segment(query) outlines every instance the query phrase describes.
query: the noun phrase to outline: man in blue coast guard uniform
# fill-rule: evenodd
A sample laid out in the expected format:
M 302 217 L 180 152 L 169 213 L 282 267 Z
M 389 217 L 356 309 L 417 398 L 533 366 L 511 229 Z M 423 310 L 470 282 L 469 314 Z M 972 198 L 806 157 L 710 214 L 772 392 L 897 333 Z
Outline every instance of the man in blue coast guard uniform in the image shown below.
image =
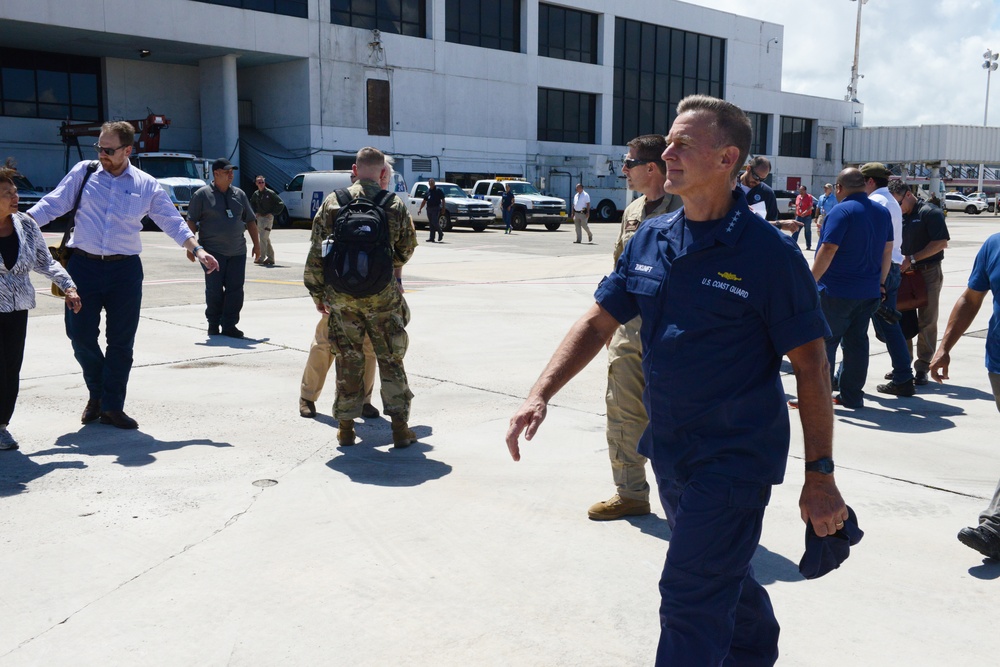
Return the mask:
M 782 482 L 791 431 L 779 371 L 783 355 L 791 360 L 797 381 L 807 470 L 800 500 L 801 517 L 822 537 L 840 530 L 849 514 L 833 478 L 832 445 L 833 411 L 824 337 L 828 332 L 814 282 L 803 256 L 787 238 L 750 211 L 742 191 L 731 186 L 747 156 L 751 138 L 750 122 L 738 106 L 700 94 L 683 99 L 667 139 L 665 191 L 682 196 L 682 210 L 645 221 L 631 240 L 613 272 L 597 287 L 595 304 L 573 326 L 510 423 L 506 441 L 513 459 L 520 459 L 519 434 L 531 440 L 545 417 L 548 400 L 600 351 L 619 325 L 641 314 L 645 400 L 650 422 L 638 448 L 652 463 L 672 534 L 661 581 L 660 634 L 656 665 L 703 667 L 722 665 L 773 665 L 777 658 L 778 627 L 766 592 L 754 579 L 750 561 L 757 546 L 772 485 Z

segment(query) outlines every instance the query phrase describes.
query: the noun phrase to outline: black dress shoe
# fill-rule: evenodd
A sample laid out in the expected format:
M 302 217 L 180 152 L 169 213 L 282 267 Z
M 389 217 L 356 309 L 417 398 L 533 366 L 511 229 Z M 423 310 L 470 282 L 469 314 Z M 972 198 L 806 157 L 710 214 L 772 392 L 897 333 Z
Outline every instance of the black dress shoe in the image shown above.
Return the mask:
M 928 373 L 923 371 L 916 371 L 914 381 L 916 386 L 923 386 L 928 384 Z
M 214 336 L 220 334 L 220 329 L 219 325 L 209 325 L 207 332 L 209 336 Z
M 221 334 L 228 337 L 240 339 L 244 338 L 244 333 L 240 330 L 234 326 L 226 327 L 227 328 L 222 329 Z
M 138 423 L 121 410 L 109 410 L 101 413 L 99 421 L 103 424 L 109 424 L 121 429 L 138 429 Z
M 100 401 L 97 399 L 89 399 L 81 417 L 81 424 L 89 424 L 99 419 L 101 414 L 100 407 Z

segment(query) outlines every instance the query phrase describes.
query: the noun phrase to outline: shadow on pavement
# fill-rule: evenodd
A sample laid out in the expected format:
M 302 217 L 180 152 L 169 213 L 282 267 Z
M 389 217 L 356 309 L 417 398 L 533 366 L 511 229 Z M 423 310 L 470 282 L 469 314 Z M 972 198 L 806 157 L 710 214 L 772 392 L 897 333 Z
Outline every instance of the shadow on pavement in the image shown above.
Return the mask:
M 57 469 L 83 469 L 87 467 L 83 461 L 58 461 L 41 464 L 35 461 L 29 456 L 18 450 L 0 453 L 0 497 L 17 495 L 26 491 L 29 483 Z
M 233 447 L 228 443 L 221 443 L 206 439 L 196 439 L 176 441 L 162 441 L 140 431 L 121 430 L 114 427 L 95 424 L 81 428 L 78 432 L 62 435 L 57 439 L 52 449 L 35 452 L 30 456 L 35 457 L 53 455 L 76 454 L 88 456 L 117 456 L 115 463 L 129 467 L 148 465 L 156 461 L 155 453 L 176 450 L 186 447 L 200 445 L 218 447 Z
M 786 557 L 777 553 L 769 551 L 766 547 L 759 545 L 751 562 L 754 569 L 754 578 L 762 585 L 768 585 L 778 581 L 789 582 L 807 581 L 799 571 L 797 563 L 790 560 Z
M 855 410 L 836 408 L 835 413 L 837 418 L 850 418 L 853 425 L 863 428 L 917 434 L 944 431 L 956 427 L 953 418 L 967 414 L 962 408 L 925 400 L 918 396 L 902 398 L 865 393 L 866 408 Z M 874 404 L 884 409 L 878 410 L 868 409 Z
M 373 431 L 360 424 L 356 428 L 360 441 L 352 447 L 338 447 L 340 455 L 330 460 L 326 465 L 332 469 L 347 476 L 352 482 L 392 487 L 410 487 L 442 478 L 452 472 L 452 466 L 427 457 L 427 453 L 433 450 L 432 446 L 418 442 L 404 449 L 377 449 L 392 443 L 391 429 L 386 428 Z M 429 427 L 417 426 L 413 428 L 419 439 L 427 436 L 432 432 Z
M 969 569 L 969 574 L 977 579 L 986 580 L 991 580 L 1000 579 L 1000 560 L 988 558 L 984 558 L 982 564 Z

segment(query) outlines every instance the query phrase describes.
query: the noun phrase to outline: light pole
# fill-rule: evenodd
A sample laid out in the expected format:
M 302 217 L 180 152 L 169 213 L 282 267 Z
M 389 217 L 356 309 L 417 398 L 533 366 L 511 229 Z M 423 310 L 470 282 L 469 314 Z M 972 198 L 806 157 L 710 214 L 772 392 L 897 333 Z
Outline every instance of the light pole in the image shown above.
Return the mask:
M 859 64 L 859 54 L 861 30 L 861 15 L 863 6 L 869 0 L 851 0 L 858 2 L 858 6 L 856 26 L 856 34 L 853 63 L 851 73 L 851 80 L 848 89 L 848 93 L 845 97 L 845 101 L 858 102 L 857 98 L 859 74 L 858 68 Z
M 992 72 L 998 69 L 998 58 L 1000 58 L 1000 53 L 995 53 L 988 49 L 983 55 L 984 61 L 981 67 L 987 71 L 987 78 L 986 97 L 984 113 L 984 129 L 987 125 L 989 98 L 990 77 Z M 977 186 L 977 192 L 983 192 L 983 187 L 984 165 L 980 162 Z

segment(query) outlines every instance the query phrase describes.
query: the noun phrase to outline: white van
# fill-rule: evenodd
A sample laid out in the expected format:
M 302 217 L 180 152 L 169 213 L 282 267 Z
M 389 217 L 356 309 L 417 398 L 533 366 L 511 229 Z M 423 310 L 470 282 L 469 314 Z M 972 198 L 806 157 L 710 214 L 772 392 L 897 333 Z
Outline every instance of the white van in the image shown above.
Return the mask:
M 312 219 L 326 197 L 338 189 L 350 187 L 352 171 L 348 170 L 333 170 L 329 171 L 315 171 L 299 173 L 286 185 L 285 191 L 279 194 L 285 204 L 290 219 Z M 405 179 L 397 172 L 393 172 L 394 182 L 390 188 L 404 197 L 406 191 Z

